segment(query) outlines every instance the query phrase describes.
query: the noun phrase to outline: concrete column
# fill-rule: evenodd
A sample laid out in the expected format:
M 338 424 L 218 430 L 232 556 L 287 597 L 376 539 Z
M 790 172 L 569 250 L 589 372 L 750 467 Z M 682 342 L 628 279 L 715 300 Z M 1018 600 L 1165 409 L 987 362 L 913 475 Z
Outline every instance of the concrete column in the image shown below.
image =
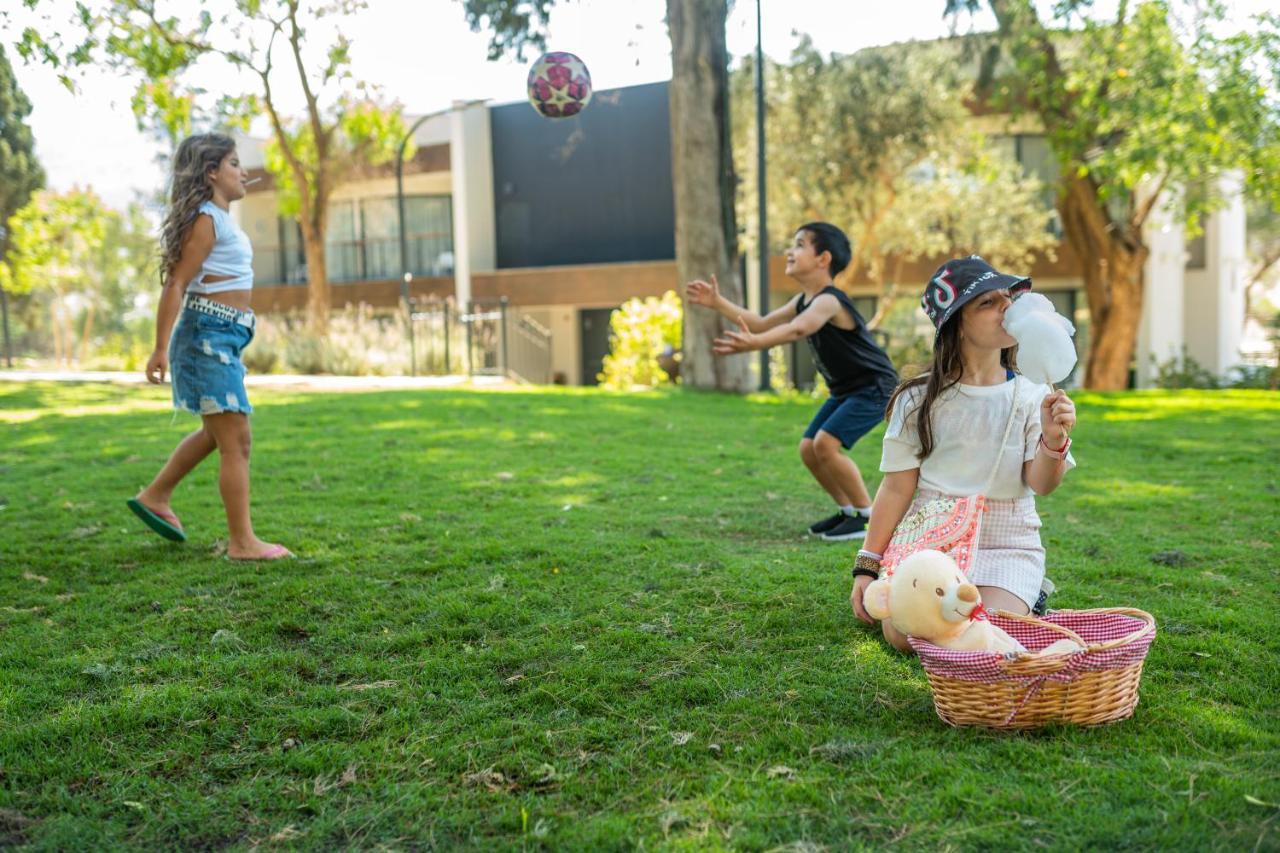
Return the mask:
M 496 264 L 496 234 L 494 208 L 492 147 L 489 107 L 483 103 L 455 103 L 451 118 L 450 150 L 455 271 L 455 298 L 462 307 L 472 299 L 472 274 L 493 271 Z
M 1139 388 L 1154 387 L 1157 363 L 1180 357 L 1184 340 L 1185 242 L 1182 224 L 1180 192 L 1165 189 L 1165 198 L 1156 204 L 1144 228 L 1145 239 L 1150 250 L 1144 269 L 1144 291 L 1142 312 L 1135 355 L 1136 367 L 1136 383 Z

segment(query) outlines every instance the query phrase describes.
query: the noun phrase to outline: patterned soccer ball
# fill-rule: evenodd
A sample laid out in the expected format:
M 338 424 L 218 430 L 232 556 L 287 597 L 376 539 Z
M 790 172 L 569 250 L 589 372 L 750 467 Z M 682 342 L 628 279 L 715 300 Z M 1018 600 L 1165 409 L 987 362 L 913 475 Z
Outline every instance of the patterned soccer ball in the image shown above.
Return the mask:
M 538 58 L 530 69 L 528 77 L 528 97 L 531 104 L 541 115 L 550 118 L 564 118 L 576 115 L 586 108 L 592 96 L 592 86 L 589 71 L 580 58 L 569 52 L 550 52 Z

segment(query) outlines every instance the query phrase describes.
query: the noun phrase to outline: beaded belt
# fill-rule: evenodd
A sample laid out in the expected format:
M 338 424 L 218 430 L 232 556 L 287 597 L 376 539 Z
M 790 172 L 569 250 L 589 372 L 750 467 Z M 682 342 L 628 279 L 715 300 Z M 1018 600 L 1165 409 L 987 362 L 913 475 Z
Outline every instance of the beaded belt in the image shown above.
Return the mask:
M 242 311 L 231 306 L 196 295 L 186 294 L 183 300 L 183 307 L 205 314 L 230 320 L 251 329 L 255 327 L 256 319 L 253 311 Z

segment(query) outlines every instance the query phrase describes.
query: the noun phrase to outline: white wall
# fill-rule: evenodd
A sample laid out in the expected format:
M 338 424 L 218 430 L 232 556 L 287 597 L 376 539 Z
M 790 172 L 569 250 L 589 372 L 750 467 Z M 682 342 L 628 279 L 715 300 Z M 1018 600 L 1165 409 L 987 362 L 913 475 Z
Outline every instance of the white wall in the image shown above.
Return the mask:
M 1220 190 L 1230 201 L 1227 207 L 1211 215 L 1206 222 L 1206 261 L 1204 270 L 1188 270 L 1186 274 L 1186 321 L 1185 336 L 1188 355 L 1210 371 L 1221 376 L 1239 362 L 1244 320 L 1244 281 L 1246 273 L 1245 214 L 1240 175 L 1233 175 L 1220 180 Z
M 471 300 L 471 276 L 473 272 L 493 271 L 496 266 L 496 229 L 495 225 L 491 133 L 489 107 L 483 103 L 457 104 L 450 115 L 451 128 L 450 146 L 453 202 L 455 271 L 455 294 L 459 304 L 465 305 Z
M 1144 289 L 1142 310 L 1135 356 L 1137 386 L 1141 388 L 1153 387 L 1156 374 L 1156 363 L 1180 356 L 1184 339 L 1185 241 L 1181 218 L 1181 203 L 1177 196 L 1166 191 L 1166 199 L 1156 204 L 1145 226 L 1145 236 L 1150 253 L 1144 268 Z

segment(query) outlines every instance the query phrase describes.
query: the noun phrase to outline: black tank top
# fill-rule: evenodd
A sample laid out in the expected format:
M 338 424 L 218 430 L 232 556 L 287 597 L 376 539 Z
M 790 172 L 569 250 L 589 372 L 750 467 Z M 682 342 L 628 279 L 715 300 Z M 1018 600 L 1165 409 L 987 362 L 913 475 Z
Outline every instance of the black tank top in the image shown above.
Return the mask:
M 892 393 L 899 379 L 889 357 L 874 339 L 850 298 L 836 286 L 828 285 L 818 295 L 830 293 L 854 320 L 855 328 L 851 330 L 841 329 L 830 320 L 806 339 L 817 367 L 825 379 L 832 396 L 841 396 L 870 387 L 878 388 L 887 396 Z M 803 292 L 796 303 L 797 316 L 811 305 L 812 301 L 806 303 Z

